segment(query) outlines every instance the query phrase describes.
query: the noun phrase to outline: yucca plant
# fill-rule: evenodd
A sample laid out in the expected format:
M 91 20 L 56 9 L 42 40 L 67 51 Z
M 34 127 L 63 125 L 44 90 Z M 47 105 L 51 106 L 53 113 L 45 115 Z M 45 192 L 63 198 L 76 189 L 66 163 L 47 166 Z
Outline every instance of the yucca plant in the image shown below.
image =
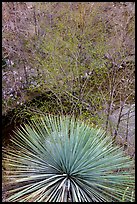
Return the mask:
M 134 173 L 128 170 L 128 169 L 133 167 L 134 163 L 129 157 L 124 155 L 122 150 L 112 144 L 110 137 L 106 135 L 104 131 L 83 122 L 73 117 L 65 116 L 45 116 L 44 118 L 40 118 L 22 126 L 16 131 L 14 136 L 11 140 L 11 146 L 4 154 L 3 164 L 6 170 L 4 180 L 5 184 L 7 183 L 9 187 L 7 191 L 7 196 L 6 200 L 9 202 L 43 202 L 110 202 L 122 201 L 123 193 L 125 201 L 130 201 L 131 193 L 134 188 Z M 126 195 L 124 193 L 126 188 Z

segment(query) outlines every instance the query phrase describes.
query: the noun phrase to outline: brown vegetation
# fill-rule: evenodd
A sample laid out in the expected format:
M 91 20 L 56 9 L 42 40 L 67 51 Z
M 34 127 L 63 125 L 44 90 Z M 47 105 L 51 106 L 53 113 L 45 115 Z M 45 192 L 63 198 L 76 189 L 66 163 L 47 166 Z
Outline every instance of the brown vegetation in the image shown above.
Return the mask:
M 3 78 L 2 86 L 3 90 L 3 115 L 7 113 L 18 105 L 22 105 L 36 96 L 47 92 L 52 94 L 52 100 L 54 95 L 55 101 L 43 101 L 39 109 L 38 104 L 25 106 L 25 112 L 29 112 L 32 117 L 32 108 L 36 112 L 45 113 L 55 111 L 55 106 L 57 111 L 66 114 L 75 114 L 84 119 L 99 125 L 105 120 L 105 129 L 111 131 L 112 136 L 117 136 L 123 107 L 127 105 L 132 106 L 134 103 L 134 78 L 134 70 L 135 27 L 134 22 L 135 14 L 134 7 L 134 2 L 102 2 L 104 3 L 90 2 L 81 3 L 77 2 L 33 2 L 3 2 L 2 7 L 3 12 L 2 20 L 3 42 L 2 40 L 3 60 L 6 64 L 3 68 L 2 74 Z M 116 128 L 111 127 L 109 119 L 114 111 L 119 108 L 120 110 Z

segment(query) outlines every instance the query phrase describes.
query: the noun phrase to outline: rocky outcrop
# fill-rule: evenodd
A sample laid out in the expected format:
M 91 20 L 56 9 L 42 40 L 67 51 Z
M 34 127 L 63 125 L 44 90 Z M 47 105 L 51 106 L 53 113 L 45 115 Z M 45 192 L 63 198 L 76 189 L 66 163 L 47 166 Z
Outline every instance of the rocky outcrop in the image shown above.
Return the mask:
M 112 134 L 114 135 L 116 130 L 117 132 L 116 141 L 120 144 L 126 146 L 126 150 L 129 154 L 133 156 L 135 151 L 135 104 L 131 104 L 133 105 L 125 105 L 121 113 L 119 125 L 118 124 L 120 109 L 116 109 L 109 118 L 112 130 Z

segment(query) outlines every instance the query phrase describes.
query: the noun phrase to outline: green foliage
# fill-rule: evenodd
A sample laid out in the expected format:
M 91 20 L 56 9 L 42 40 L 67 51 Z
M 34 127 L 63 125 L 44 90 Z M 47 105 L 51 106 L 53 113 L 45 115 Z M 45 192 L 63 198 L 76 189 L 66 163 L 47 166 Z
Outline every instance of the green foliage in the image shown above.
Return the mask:
M 41 21 L 38 16 L 40 29 L 46 32 L 46 36 L 35 36 L 35 38 L 27 44 L 27 49 L 35 49 L 34 57 L 35 61 L 35 66 L 39 67 L 39 79 L 40 89 L 44 90 L 48 89 L 53 91 L 61 101 L 61 99 L 71 101 L 73 100 L 73 104 L 78 104 L 78 106 L 73 105 L 73 108 L 78 108 L 77 112 L 79 112 L 79 107 L 84 108 L 82 101 L 86 102 L 90 97 L 92 105 L 92 99 L 90 96 L 91 92 L 99 88 L 106 77 L 106 67 L 104 66 L 104 62 L 103 56 L 107 51 L 108 47 L 106 43 L 106 39 L 107 35 L 105 30 L 105 26 L 102 17 L 99 16 L 99 7 L 93 7 L 90 13 L 90 5 L 83 4 L 79 3 L 75 4 L 71 3 L 67 4 L 62 3 L 61 5 L 56 4 L 46 4 L 42 6 L 42 4 L 34 5 L 44 12 L 45 11 L 50 20 L 47 24 L 45 29 L 45 25 L 46 15 L 44 21 Z M 81 79 L 88 71 L 93 72 L 91 79 L 87 79 L 83 82 Z M 71 12 L 69 14 L 65 11 L 69 7 Z M 72 96 L 74 91 L 76 97 Z M 63 107 L 65 110 L 69 107 Z
M 120 164 L 124 168 L 126 158 L 121 157 L 122 153 L 118 154 L 115 149 L 113 156 L 110 147 L 106 150 L 105 142 L 109 142 L 105 137 L 100 139 L 97 131 L 96 124 L 101 126 L 109 117 L 109 107 L 103 107 L 114 103 L 115 107 L 119 107 L 119 103 L 127 98 L 127 103 L 134 101 L 134 70 L 127 67 L 117 71 L 115 77 L 112 65 L 112 61 L 118 63 L 117 68 L 126 55 L 130 55 L 134 42 L 134 13 L 128 14 L 125 7 L 121 7 L 120 9 L 113 7 L 113 3 L 79 3 L 74 2 L 64 3 L 49 2 L 45 3 L 34 2 L 31 9 L 19 10 L 16 3 L 11 8 L 15 14 L 10 14 L 10 10 L 5 10 L 3 33 L 3 39 L 4 45 L 10 53 L 10 58 L 14 60 L 14 65 L 11 69 L 19 74 L 17 75 L 6 71 L 6 77 L 3 77 L 3 89 L 6 90 L 2 103 L 3 112 L 10 110 L 18 104 L 24 104 L 18 109 L 16 108 L 14 114 L 10 120 L 21 123 L 31 118 L 34 122 L 32 127 L 26 126 L 28 139 L 23 132 L 18 133 L 13 141 L 18 144 L 14 150 L 10 150 L 7 159 L 10 159 L 10 164 L 6 162 L 6 166 L 10 165 L 11 182 L 19 185 L 19 188 L 15 189 L 15 193 L 9 190 L 9 200 L 36 201 L 44 200 L 67 201 L 117 201 L 121 200 L 126 201 L 134 200 L 131 195 L 132 189 L 130 186 L 133 180 L 126 180 L 126 175 L 125 171 L 115 172 Z M 57 119 L 57 127 L 53 118 L 45 118 L 45 128 L 38 119 L 47 113 L 52 114 L 74 115 L 84 121 L 94 124 L 94 128 L 90 128 L 82 124 L 82 126 L 69 119 Z M 17 84 L 22 84 L 27 81 L 26 93 L 21 89 L 19 94 L 12 97 L 9 90 L 12 86 L 20 89 Z M 66 172 L 71 165 L 80 173 L 70 179 L 70 175 Z M 54 123 L 49 125 L 55 129 L 56 136 L 63 134 L 61 138 L 57 138 L 57 145 L 48 124 L 48 119 Z M 105 53 L 110 53 L 113 59 L 107 62 L 110 66 L 106 67 Z M 49 160 L 53 167 L 62 169 L 62 174 L 49 166 Z M 106 109 L 102 118 L 99 118 L 99 111 Z M 4 53 L 2 62 L 5 67 L 5 60 L 8 55 Z M 55 176 L 55 186 L 51 176 L 52 172 Z M 49 148 L 45 143 L 46 140 L 50 140 Z M 68 151 L 74 141 L 72 152 Z M 70 184 L 70 188 L 65 191 L 65 186 Z M 40 122 L 40 128 L 37 126 L 36 119 Z M 72 137 L 68 140 L 67 136 L 71 133 Z M 72 124 L 72 130 L 70 130 L 68 124 Z M 13 168 L 18 164 L 17 171 Z M 73 131 L 74 131 L 76 138 L 73 138 Z M 45 94 L 45 99 L 40 95 Z M 13 79 L 8 81 L 13 75 Z M 18 159 L 21 161 L 14 163 Z M 42 128 L 43 133 L 39 131 Z M 95 153 L 95 159 L 92 153 Z M 118 164 L 114 163 L 118 160 Z M 84 172 L 81 168 L 85 168 Z M 21 78 L 22 81 L 17 81 Z
M 4 47 L 13 47 L 14 61 L 17 60 L 15 67 L 20 73 L 21 77 L 25 66 L 32 68 L 34 72 L 31 76 L 31 69 L 26 71 L 24 79 L 22 81 L 28 80 L 29 83 L 28 88 L 32 93 L 36 90 L 40 94 L 49 90 L 55 93 L 61 107 L 62 99 L 68 106 L 63 106 L 62 109 L 69 113 L 69 108 L 73 112 L 80 112 L 85 109 L 85 104 L 89 103 L 91 107 L 95 106 L 96 110 L 109 100 L 107 94 L 110 90 L 108 84 L 112 77 L 108 72 L 109 71 L 105 65 L 104 54 L 109 53 L 115 57 L 116 53 L 121 60 L 125 55 L 125 51 L 122 51 L 122 46 L 127 49 L 131 46 L 125 46 L 122 40 L 119 36 L 124 37 L 128 32 L 121 34 L 123 31 L 122 26 L 123 27 L 129 30 L 130 36 L 127 37 L 133 38 L 134 28 L 134 16 L 132 12 L 129 16 L 130 7 L 126 12 L 126 8 L 122 6 L 123 10 L 114 8 L 112 3 L 82 3 L 78 2 L 60 3 L 50 3 L 34 2 L 31 9 L 28 8 L 26 13 L 22 16 L 23 11 L 18 10 L 21 5 L 14 3 L 14 8 L 17 12 L 16 18 L 18 19 L 13 27 L 18 27 L 18 30 L 10 29 L 10 26 L 5 26 L 9 30 L 4 29 L 3 36 L 4 42 L 7 41 L 11 43 Z M 3 105 L 6 110 L 11 107 L 11 103 L 7 104 L 10 96 L 7 96 Z M 8 22 L 10 25 L 10 22 L 5 18 L 9 12 L 5 8 L 4 26 Z M 119 15 L 118 22 L 112 19 L 117 17 L 116 13 Z M 90 77 L 85 77 L 88 72 L 92 73 Z M 122 92 L 116 89 L 119 96 Z M 122 91 L 124 96 L 127 90 Z M 28 5 L 29 4 L 25 3 L 26 4 L 25 11 Z M 72 108 L 69 107 L 70 103 L 72 104 Z M 6 83 L 3 84 L 5 90 Z M 114 43 L 116 38 L 118 42 Z M 83 76 L 85 80 L 81 80 Z M 19 50 L 16 53 L 14 50 Z M 67 100 L 71 102 L 66 103 Z M 75 97 L 73 94 L 75 91 Z M 24 94 L 22 98 L 25 98 Z
M 134 189 L 134 174 L 127 169 L 132 167 L 133 162 L 129 157 L 124 155 L 122 150 L 112 145 L 109 137 L 105 135 L 105 132 L 100 129 L 84 123 L 72 117 L 64 116 L 53 116 L 49 115 L 41 118 L 32 120 L 32 122 L 21 127 L 16 132 L 10 143 L 11 147 L 4 152 L 4 162 L 3 162 L 6 172 L 5 182 L 9 185 L 8 194 L 6 200 L 12 202 L 25 202 L 29 201 L 36 202 L 63 202 L 112 202 L 121 201 L 124 194 L 124 201 L 130 201 L 131 193 Z

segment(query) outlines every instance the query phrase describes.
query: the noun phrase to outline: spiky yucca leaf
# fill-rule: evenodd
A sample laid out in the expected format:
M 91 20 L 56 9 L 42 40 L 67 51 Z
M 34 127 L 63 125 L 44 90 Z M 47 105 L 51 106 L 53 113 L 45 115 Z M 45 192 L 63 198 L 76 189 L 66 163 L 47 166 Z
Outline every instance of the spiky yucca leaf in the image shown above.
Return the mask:
M 4 166 L 5 164 L 8 185 L 12 187 L 8 191 L 7 201 L 16 202 L 24 202 L 28 201 L 39 202 L 43 201 L 46 202 L 79 202 L 96 202 L 121 201 L 126 188 L 127 189 L 125 197 L 125 201 L 130 201 L 131 194 L 130 193 L 134 187 L 134 177 L 132 173 L 125 170 L 133 166 L 133 162 L 126 156 L 124 156 L 123 151 L 117 147 L 112 146 L 110 138 L 104 134 L 106 133 L 100 129 L 92 127 L 70 117 L 63 116 L 58 117 L 54 116 L 45 116 L 47 117 L 32 122 L 28 125 L 23 126 L 17 131 L 12 139 L 12 145 L 10 149 L 4 153 Z

